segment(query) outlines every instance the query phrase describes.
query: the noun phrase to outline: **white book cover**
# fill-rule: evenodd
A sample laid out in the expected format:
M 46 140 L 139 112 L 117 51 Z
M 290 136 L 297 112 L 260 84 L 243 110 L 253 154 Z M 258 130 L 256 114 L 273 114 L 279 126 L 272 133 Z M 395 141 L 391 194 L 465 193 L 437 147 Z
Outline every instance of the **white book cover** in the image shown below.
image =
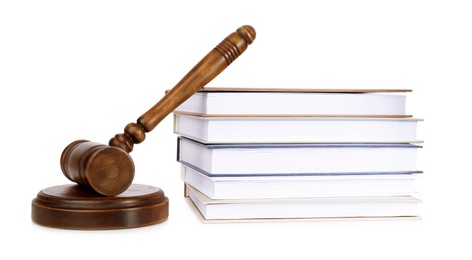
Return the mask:
M 188 192 L 188 196 L 205 220 L 227 220 L 250 219 L 267 219 L 320 218 L 354 218 L 369 217 L 373 218 L 378 217 L 413 217 L 418 216 L 419 212 L 418 206 L 420 202 L 417 198 L 410 196 L 364 197 L 341 197 L 319 198 L 295 198 L 273 199 L 248 199 L 226 200 L 214 200 L 210 199 L 192 187 L 187 185 Z
M 418 122 L 423 119 L 411 118 L 377 118 L 355 117 L 331 117 L 309 116 L 260 116 L 256 117 L 246 116 L 198 116 L 174 113 L 174 133 L 205 143 L 410 143 L 421 142 L 416 135 Z
M 421 146 L 410 144 L 204 144 L 182 137 L 178 137 L 177 160 L 207 174 L 211 177 L 224 176 L 237 176 L 299 174 L 303 175 L 315 173 L 335 174 L 343 173 L 388 172 L 409 172 L 418 170 L 416 165 L 417 151 Z
M 320 174 L 304 175 L 262 176 L 210 177 L 188 166 L 182 165 L 181 178 L 184 182 L 190 185 L 211 199 L 237 199 L 276 198 L 328 197 L 359 196 L 394 196 L 417 195 L 416 182 L 420 175 L 420 172 L 388 173 L 374 173 L 354 174 L 332 175 Z
M 208 88 L 195 94 L 177 108 L 175 111 L 179 112 L 203 115 L 270 115 L 277 114 L 281 115 L 292 114 L 304 115 L 308 114 L 347 115 L 405 115 L 405 104 L 406 96 L 404 93 L 410 90 L 391 90 L 387 93 L 383 92 L 388 90 L 332 90 L 310 89 L 267 89 L 233 88 L 235 89 L 222 88 L 210 89 Z

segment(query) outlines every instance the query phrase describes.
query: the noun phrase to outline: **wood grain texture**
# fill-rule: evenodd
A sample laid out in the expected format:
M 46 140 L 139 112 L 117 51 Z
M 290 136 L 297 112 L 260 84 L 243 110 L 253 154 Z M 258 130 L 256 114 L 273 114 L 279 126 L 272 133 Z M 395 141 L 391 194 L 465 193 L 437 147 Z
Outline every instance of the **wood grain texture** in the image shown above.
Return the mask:
M 96 192 L 102 195 L 109 196 L 113 196 L 124 192 L 129 186 L 134 177 L 135 168 L 132 160 L 128 153 L 118 148 L 84 140 L 79 140 L 72 143 L 65 148 L 61 156 L 61 167 L 62 171 L 67 178 L 83 187 Z
M 92 191 L 85 189 L 78 185 L 63 185 L 50 187 L 40 191 L 32 202 L 32 220 L 37 224 L 48 227 L 67 229 L 93 230 L 120 229 L 141 227 L 159 223 L 168 219 L 168 199 L 160 189 L 152 186 L 137 184 L 133 184 L 124 192 L 118 196 L 110 197 L 102 196 Z
M 182 103 L 217 76 L 245 51 L 254 40 L 256 36 L 255 30 L 248 24 L 239 28 L 228 36 L 205 56 L 154 106 L 137 119 L 137 123 L 130 123 L 124 128 L 124 132 L 116 135 L 110 139 L 108 146 L 83 140 L 75 141 L 65 148 L 61 157 L 61 168 L 65 176 L 72 181 L 86 188 L 106 196 L 113 196 L 121 193 L 130 186 L 134 177 L 134 163 L 128 154 L 133 150 L 133 146 L 144 141 L 146 132 L 150 132 L 169 114 Z
M 132 151 L 134 143 L 138 143 L 143 141 L 145 137 L 145 132 L 150 132 L 169 114 L 182 103 L 203 87 L 217 76 L 224 70 L 236 59 L 240 56 L 255 39 L 256 33 L 253 27 L 246 25 L 237 29 L 237 31 L 232 33 L 213 49 L 204 57 L 157 103 L 145 113 L 137 119 L 137 123 L 130 123 L 125 129 L 123 134 L 118 134 L 110 140 L 109 145 L 118 147 L 128 152 Z

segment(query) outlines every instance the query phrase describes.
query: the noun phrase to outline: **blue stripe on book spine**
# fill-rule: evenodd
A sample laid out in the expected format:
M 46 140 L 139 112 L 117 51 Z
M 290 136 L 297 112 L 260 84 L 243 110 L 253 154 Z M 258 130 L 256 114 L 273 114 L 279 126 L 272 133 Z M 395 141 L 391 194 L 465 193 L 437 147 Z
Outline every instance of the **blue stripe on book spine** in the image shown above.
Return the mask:
M 216 173 L 212 174 L 197 167 L 187 162 L 180 160 L 177 161 L 188 167 L 208 177 L 247 177 L 280 176 L 292 177 L 295 176 L 356 176 L 361 175 L 365 176 L 368 175 L 372 176 L 377 175 L 401 175 L 418 174 L 422 174 L 424 171 L 405 171 L 383 172 L 345 172 L 313 173 L 282 173 L 278 174 L 270 173 L 245 174 L 234 174 Z

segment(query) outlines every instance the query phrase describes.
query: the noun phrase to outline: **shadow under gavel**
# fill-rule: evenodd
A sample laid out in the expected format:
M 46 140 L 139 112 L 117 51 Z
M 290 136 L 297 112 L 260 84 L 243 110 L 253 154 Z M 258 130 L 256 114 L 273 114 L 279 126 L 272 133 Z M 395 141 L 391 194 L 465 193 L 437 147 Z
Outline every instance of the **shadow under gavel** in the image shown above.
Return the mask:
M 152 131 L 167 115 L 218 75 L 246 50 L 256 37 L 256 31 L 250 26 L 246 25 L 241 27 L 227 37 L 212 50 L 169 91 L 161 100 L 139 118 L 136 123 L 129 123 L 124 129 L 124 133 L 115 135 L 109 142 L 109 146 L 85 140 L 77 140 L 68 145 L 62 153 L 60 162 L 62 171 L 67 178 L 81 186 L 106 196 L 115 196 L 125 191 L 132 183 L 134 177 L 135 169 L 133 161 L 129 154 L 133 149 L 133 145 L 144 141 L 146 133 Z

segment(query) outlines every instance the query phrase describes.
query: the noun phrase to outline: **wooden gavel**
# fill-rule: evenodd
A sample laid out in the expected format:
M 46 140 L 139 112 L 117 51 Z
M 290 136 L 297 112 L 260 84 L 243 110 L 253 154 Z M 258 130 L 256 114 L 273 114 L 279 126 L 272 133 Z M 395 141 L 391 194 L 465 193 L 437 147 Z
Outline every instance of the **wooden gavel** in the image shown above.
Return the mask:
M 152 131 L 167 115 L 218 75 L 246 50 L 256 37 L 256 31 L 250 26 L 246 25 L 241 27 L 227 37 L 211 51 L 182 78 L 161 100 L 139 118 L 136 123 L 129 123 L 124 129 L 124 133 L 118 134 L 111 138 L 108 146 L 85 140 L 78 140 L 68 145 L 62 153 L 60 162 L 62 171 L 67 178 L 83 187 L 93 190 L 100 194 L 107 196 L 113 196 L 124 192 L 131 184 L 134 177 L 135 169 L 133 161 L 129 154 L 133 149 L 133 145 L 143 142 L 145 138 L 145 133 Z

